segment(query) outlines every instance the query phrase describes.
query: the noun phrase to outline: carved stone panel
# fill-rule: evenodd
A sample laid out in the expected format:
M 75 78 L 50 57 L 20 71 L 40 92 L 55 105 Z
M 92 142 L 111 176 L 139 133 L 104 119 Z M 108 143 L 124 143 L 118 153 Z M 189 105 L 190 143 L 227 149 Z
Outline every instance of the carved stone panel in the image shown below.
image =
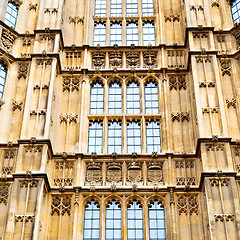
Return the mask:
M 105 53 L 99 52 L 97 53 L 92 53 L 92 67 L 95 68 L 104 68 L 105 66 Z
M 107 181 L 112 182 L 120 182 L 122 179 L 122 168 L 120 163 L 119 163 L 111 162 L 113 163 L 109 163 L 107 167 L 107 173 L 106 177 Z
M 10 184 L 8 183 L 0 183 L 0 205 L 2 202 L 5 206 L 7 203 L 7 202 L 9 194 L 9 190 Z
M 147 177 L 148 181 L 152 182 L 153 183 L 157 183 L 162 182 L 164 181 L 163 176 L 163 163 L 159 162 L 152 162 L 148 164 L 148 168 Z
M 138 52 L 127 52 L 126 55 L 126 59 L 127 67 L 139 67 L 140 61 L 140 53 Z
M 110 67 L 117 67 L 121 68 L 122 66 L 122 53 L 120 52 L 110 52 L 109 55 L 109 63 Z
M 91 162 L 87 164 L 86 181 L 86 182 L 93 183 L 93 184 L 96 183 L 101 183 L 102 181 L 102 168 L 100 163 L 92 162 Z
M 131 162 L 133 163 L 129 163 L 128 166 L 127 177 L 128 181 L 133 183 L 136 182 L 140 182 L 142 179 L 142 168 L 141 163 L 135 162 Z
M 72 195 L 52 195 L 52 199 L 51 210 L 50 214 L 53 215 L 55 213 L 59 214 L 57 215 L 61 215 L 63 216 L 66 212 L 66 214 L 71 215 L 71 205 Z

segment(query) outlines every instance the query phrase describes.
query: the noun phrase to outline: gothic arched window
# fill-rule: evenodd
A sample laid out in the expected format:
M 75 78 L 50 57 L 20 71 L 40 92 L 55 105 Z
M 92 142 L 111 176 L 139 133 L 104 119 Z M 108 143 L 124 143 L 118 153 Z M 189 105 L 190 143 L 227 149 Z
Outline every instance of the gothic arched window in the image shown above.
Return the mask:
M 158 92 L 158 87 L 156 83 L 150 82 L 145 85 L 145 110 L 147 114 L 152 114 L 157 113 L 155 114 L 159 113 L 159 109 Z
M 147 153 L 158 152 L 158 153 L 161 152 L 161 142 L 160 127 L 159 123 L 155 122 L 151 121 L 153 122 L 150 122 L 146 123 L 146 141 Z
M 7 73 L 7 69 L 4 63 L 0 62 L 0 98 L 4 97 L 3 96 L 4 89 L 6 80 Z
M 131 82 L 127 87 L 127 114 L 139 114 L 140 112 L 140 89 L 138 84 L 134 82 Z
M 109 86 L 109 114 L 121 114 L 122 112 L 122 88 L 119 84 L 115 82 Z
M 106 27 L 105 25 L 100 23 L 101 24 L 96 24 L 94 27 L 94 43 L 93 41 L 94 46 L 97 46 L 98 44 L 102 46 L 105 46 L 106 42 Z
M 240 0 L 236 0 L 232 2 L 231 10 L 232 10 L 233 21 L 234 23 L 236 22 L 240 22 Z
M 141 126 L 139 122 L 128 122 L 127 129 L 127 152 L 130 153 L 134 152 L 141 153 Z
M 103 147 L 103 128 L 102 123 L 94 122 L 95 123 L 90 123 L 89 128 L 88 145 L 88 153 L 96 152 L 97 153 L 102 153 Z
M 122 225 L 121 222 L 122 217 L 121 214 L 121 205 L 114 200 L 112 202 L 108 203 L 108 204 L 106 207 L 106 240 L 120 240 L 122 239 L 121 234 Z
M 143 234 L 143 210 L 141 205 L 136 200 L 133 200 L 133 202 L 129 204 L 128 208 L 127 206 L 127 239 L 132 240 L 142 240 L 144 239 Z
M 121 124 L 114 121 L 115 122 L 110 123 L 109 127 L 108 128 L 108 153 L 114 153 L 112 152 L 121 153 L 122 151 L 122 128 Z
M 155 45 L 155 28 L 153 23 L 150 23 L 148 22 L 143 24 L 143 45 L 146 46 L 149 44 L 154 45 Z
M 160 203 L 156 200 L 152 203 L 151 203 L 148 210 L 149 210 L 149 239 L 160 240 L 164 240 L 166 239 L 165 222 L 165 217 L 164 208 L 161 203 Z
M 90 203 L 89 202 L 85 208 L 84 223 L 84 240 L 99 240 L 100 238 L 100 208 L 96 202 L 92 200 Z
M 18 6 L 15 4 L 11 2 L 9 2 L 7 6 L 7 9 L 5 19 L 5 23 L 10 27 L 16 28 L 15 27 L 17 19 L 18 11 Z
M 138 45 L 138 41 L 139 37 L 138 32 L 138 25 L 135 23 L 129 23 L 127 26 L 127 45 L 130 46 L 132 44 Z
M 95 3 L 95 16 L 106 16 L 107 2 L 107 0 L 96 0 Z
M 103 113 L 104 105 L 104 87 L 98 82 L 95 83 L 95 84 L 91 86 L 91 92 L 90 109 L 90 114 L 101 114 Z

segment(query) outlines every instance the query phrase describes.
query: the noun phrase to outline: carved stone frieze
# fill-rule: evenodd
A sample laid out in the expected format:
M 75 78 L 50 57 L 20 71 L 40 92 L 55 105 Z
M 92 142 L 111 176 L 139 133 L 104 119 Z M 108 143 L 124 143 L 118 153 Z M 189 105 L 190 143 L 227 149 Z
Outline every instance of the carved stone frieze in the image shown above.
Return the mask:
M 4 152 L 4 159 L 14 159 L 16 155 L 16 150 L 14 149 L 5 149 Z
M 105 66 L 105 56 L 106 54 L 102 52 L 98 52 L 96 53 L 92 53 L 92 64 L 93 68 L 104 68 Z
M 25 180 L 19 180 L 19 184 L 21 188 L 24 187 L 29 187 L 27 186 L 32 187 L 37 187 L 38 185 L 38 180 L 34 180 L 30 179 L 32 180 L 28 179 L 23 179 Z
M 126 61 L 127 67 L 135 67 L 135 68 L 139 67 L 140 63 L 140 53 L 138 52 L 134 52 L 135 51 L 131 52 L 127 52 L 126 55 Z
M 79 77 L 75 77 L 67 76 L 65 77 L 63 77 L 63 82 L 62 86 L 63 92 L 66 91 L 75 91 L 73 90 L 79 91 L 79 87 L 80 81 Z
M 142 179 L 142 167 L 141 163 L 137 162 L 134 161 L 134 162 L 128 164 L 127 179 L 128 181 L 133 183 L 138 182 L 140 182 Z
M 75 17 L 70 16 L 69 19 L 69 23 L 79 24 L 83 24 L 84 20 L 84 17 L 74 16 Z
M 51 65 L 53 60 L 51 59 L 36 59 L 36 64 L 39 65 L 46 65 L 47 66 Z
M 18 36 L 11 31 L 7 29 L 2 28 L 4 29 L 2 29 L 1 41 L 1 43 L 0 41 L 2 47 L 9 53 L 12 51 L 13 44 L 15 40 L 17 37 Z
M 102 167 L 100 163 L 95 162 L 91 162 L 87 164 L 86 181 L 90 183 L 98 183 L 102 181 Z
M 42 152 L 42 150 L 43 146 L 41 145 L 32 145 L 28 144 L 30 145 L 24 145 L 24 149 L 25 153 L 32 152 L 36 152 L 34 153 L 38 152 Z
M 163 173 L 163 164 L 162 162 L 158 162 L 154 161 L 155 162 L 150 162 L 148 165 L 147 180 L 153 183 L 155 183 L 164 182 Z
M 113 51 L 115 52 L 110 52 L 109 55 L 109 63 L 110 67 L 117 67 L 121 68 L 123 63 L 122 56 L 123 54 L 121 52 Z
M 60 117 L 60 124 L 63 123 L 71 124 L 72 123 L 77 123 L 78 115 L 75 113 L 69 113 L 63 114 L 64 113 L 60 114 L 59 119 Z
M 211 87 L 215 87 L 216 85 L 216 83 L 212 81 L 205 81 L 203 82 L 199 82 L 199 86 L 200 88 Z
M 194 213 L 198 215 L 199 209 L 198 211 L 199 204 L 198 199 L 198 195 L 196 194 L 181 194 L 177 195 L 177 202 L 178 212 L 180 216 L 183 213 L 192 215 Z
M 150 66 L 155 67 L 156 67 L 157 59 L 157 52 L 155 51 L 146 51 L 148 52 L 143 52 L 143 61 L 145 65 L 145 66 L 150 67 Z
M 185 61 L 185 54 L 184 50 L 167 50 L 167 64 L 169 68 L 184 68 L 186 64 Z
M 175 21 L 180 22 L 180 15 L 178 14 L 172 14 L 170 15 L 166 15 L 164 16 L 165 22 L 169 22 L 167 21 L 172 22 L 177 22 Z
M 59 186 L 57 187 L 62 186 L 73 186 L 73 178 L 55 178 L 53 179 L 54 185 L 55 186 Z
M 196 62 L 199 63 L 208 62 L 212 62 L 212 57 L 207 55 L 202 55 L 194 57 L 196 58 Z
M 23 78 L 26 79 L 28 74 L 29 64 L 30 63 L 25 63 L 25 62 L 23 63 L 19 63 L 18 66 L 18 74 L 17 78 L 19 79 Z
M 8 183 L 0 183 L 0 204 L 3 203 L 5 205 L 7 205 L 8 195 L 9 197 L 9 192 L 10 184 Z
M 207 151 L 224 151 L 224 144 L 206 144 Z
M 107 181 L 112 182 L 120 182 L 122 179 L 122 167 L 120 163 L 112 162 L 110 163 L 108 163 L 107 168 L 107 173 L 106 177 Z
M 44 8 L 44 13 L 47 14 L 45 13 L 54 14 L 54 13 L 57 14 L 58 13 L 58 9 L 56 8 Z
M 225 222 L 231 221 L 235 221 L 235 215 L 233 214 L 215 214 L 214 217 L 215 221 L 222 221 L 220 222 L 227 221 Z
M 187 88 L 186 80 L 186 76 L 184 75 L 180 75 L 176 74 L 178 75 L 170 75 L 169 78 L 169 84 L 170 90 L 174 90 L 172 89 L 179 90 L 186 90 Z
M 47 109 L 33 109 L 31 110 L 30 111 L 30 116 L 37 116 L 37 115 L 41 116 L 45 116 L 47 111 Z
M 50 214 L 53 215 L 55 213 L 57 213 L 57 215 L 62 215 L 62 217 L 65 213 L 69 215 L 70 217 L 71 213 L 71 207 L 72 195 L 52 195 L 52 199 L 51 210 Z
M 39 40 L 42 41 L 54 41 L 55 37 L 55 33 L 52 33 L 48 32 L 46 33 L 40 34 L 39 36 Z
M 202 112 L 203 114 L 210 113 L 219 113 L 219 107 L 204 107 L 206 108 L 202 108 Z
M 185 121 L 189 122 L 190 118 L 190 113 L 188 112 L 178 112 L 176 113 L 171 113 L 171 117 L 173 122 L 176 121 L 181 122 Z
M 34 222 L 34 216 L 32 215 L 15 215 L 15 219 L 14 217 L 15 223 L 25 223 Z
M 220 186 L 218 185 L 225 186 L 229 186 L 230 184 L 230 178 L 222 177 L 220 178 L 211 178 L 210 181 L 211 186 Z
M 183 177 L 177 177 L 176 180 L 176 185 L 187 185 L 191 186 L 192 185 L 196 185 L 196 181 L 195 177 L 185 177 L 187 178 Z
M 18 102 L 14 100 L 12 104 L 12 110 L 13 112 L 17 110 L 22 111 L 23 103 L 23 101 Z
M 12 175 L 13 169 L 13 167 L 9 166 L 3 166 L 2 169 L 2 175 Z
M 227 108 L 231 107 L 236 108 L 237 105 L 236 98 L 232 98 L 230 99 L 226 99 L 226 102 Z
M 231 76 L 231 60 L 226 58 L 222 58 L 220 59 L 220 63 L 222 74 L 222 76 L 226 75 Z

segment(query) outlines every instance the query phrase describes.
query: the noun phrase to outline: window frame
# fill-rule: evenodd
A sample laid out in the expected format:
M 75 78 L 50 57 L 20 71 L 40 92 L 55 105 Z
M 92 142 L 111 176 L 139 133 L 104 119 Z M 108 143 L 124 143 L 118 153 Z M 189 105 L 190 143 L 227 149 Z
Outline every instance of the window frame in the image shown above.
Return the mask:
M 151 122 L 146 122 L 146 152 L 149 153 L 156 152 L 161 153 L 161 132 L 160 123 L 155 121 L 149 121 Z M 156 124 L 158 126 L 157 128 L 153 126 L 151 128 L 148 126 L 152 126 L 149 124 Z M 150 131 L 150 129 L 153 134 L 150 136 L 148 135 L 148 131 Z M 155 130 L 159 132 L 159 135 L 154 135 L 155 131 Z M 152 144 L 150 144 L 148 143 L 150 138 L 152 138 Z M 159 144 L 155 143 L 157 142 L 156 139 L 159 139 Z M 152 150 L 150 151 L 148 151 L 148 148 L 152 148 Z M 158 150 L 159 148 L 159 152 Z
M 136 46 L 140 45 L 139 44 L 139 28 L 138 23 L 131 22 L 127 24 L 126 29 L 126 46 L 131 46 L 133 44 Z
M 144 89 L 144 95 L 145 109 L 145 113 L 148 114 L 159 114 L 159 93 L 158 84 L 154 81 L 150 81 L 146 83 L 145 82 Z M 156 92 L 157 93 L 153 92 L 153 89 L 154 88 L 158 91 Z M 153 103 L 157 103 L 157 107 L 153 106 Z M 157 100 L 156 100 L 152 98 L 156 98 L 157 95 Z M 148 105 L 152 105 L 150 107 L 146 106 Z M 148 91 L 149 89 L 149 93 Z M 156 93 L 156 96 L 155 95 Z
M 123 4 L 122 0 L 110 0 L 110 15 L 113 16 L 122 16 L 123 8 Z M 113 13 L 113 10 L 116 10 L 116 14 Z M 118 13 L 119 8 L 120 10 Z M 121 3 L 118 2 L 122 1 L 121 2 Z M 121 6 L 121 8 L 118 7 Z
M 91 85 L 90 94 L 90 111 L 89 109 L 90 114 L 104 114 L 104 86 L 101 82 L 97 81 Z M 94 93 L 93 92 L 94 89 L 96 89 L 96 94 Z M 101 106 L 99 103 L 102 102 L 102 107 L 98 107 Z M 95 107 L 91 106 L 94 105 L 95 105 Z M 102 89 L 101 91 L 99 90 Z
M 151 0 L 153 2 L 149 3 L 150 0 L 145 0 L 147 1 L 145 3 L 144 0 L 141 1 L 142 11 L 142 16 L 154 16 L 154 4 L 153 0 Z
M 106 16 L 107 12 L 107 0 L 95 0 L 95 3 L 94 16 L 102 16 L 100 17 Z
M 122 85 L 116 82 L 109 84 L 108 95 L 108 113 L 111 114 L 122 114 L 122 109 L 123 111 L 122 105 L 123 101 L 122 100 L 123 94 Z M 116 98 L 116 96 L 121 96 L 120 100 L 119 102 Z M 111 103 L 116 106 L 112 107 L 110 108 Z M 121 90 L 118 92 L 116 91 Z M 118 85 L 118 87 L 115 86 Z
M 142 153 L 142 135 L 141 122 L 137 121 L 133 121 L 131 122 L 127 122 L 127 153 L 137 152 L 138 153 Z M 139 145 L 136 144 L 136 140 L 138 141 L 139 139 Z M 136 136 L 137 132 L 137 130 L 139 135 Z M 133 142 L 132 143 L 132 144 L 129 143 Z M 132 139 L 133 141 L 130 140 Z M 139 147 L 139 152 L 138 150 Z M 140 127 L 137 127 L 138 126 Z
M 2 61 L 0 61 L 0 98 L 3 98 L 4 91 L 7 77 L 7 74 L 8 70 L 6 64 Z M 2 87 L 2 91 L 1 89 Z
M 144 22 L 142 25 L 142 31 L 143 35 L 142 38 L 143 42 L 143 46 L 148 46 L 150 44 L 154 46 L 155 44 L 156 46 L 156 40 L 155 27 L 154 23 L 148 22 Z M 151 29 L 153 29 L 153 33 L 150 32 Z M 150 38 L 150 42 L 149 40 Z M 150 26 L 152 27 L 149 27 Z
M 110 46 L 112 46 L 116 44 L 119 46 L 122 46 L 122 25 L 119 23 L 112 23 L 110 26 Z M 119 26 L 120 27 L 118 27 L 115 26 Z M 117 27 L 116 28 L 115 28 L 113 27 Z M 120 35 L 120 39 L 119 37 Z
M 137 16 L 138 14 L 138 0 L 126 0 L 126 16 Z M 136 11 L 133 10 L 137 9 L 136 10 Z
M 240 22 L 240 0 L 236 0 L 232 2 L 231 7 L 232 18 L 234 23 L 239 22 Z M 235 15 L 236 13 L 237 17 L 235 18 L 234 14 Z
M 122 153 L 122 137 L 123 137 L 122 130 L 122 124 L 120 122 L 112 121 L 114 122 L 110 122 L 108 126 L 108 153 L 112 153 L 114 152 L 118 153 Z M 116 137 L 116 132 L 121 132 L 121 137 L 117 136 Z M 111 138 L 114 142 L 114 144 L 109 145 Z M 113 136 L 110 136 L 110 131 L 112 131 L 114 133 Z M 115 149 L 119 147 L 121 147 L 121 150 L 119 151 L 118 151 Z M 115 144 L 116 140 L 118 142 L 120 140 L 119 144 Z M 114 150 L 112 151 L 110 151 L 111 146 Z M 109 127 L 113 126 L 113 128 L 112 129 Z M 115 127 L 117 123 L 117 125 L 119 126 Z
M 138 82 L 132 82 L 128 84 L 126 88 L 126 102 L 127 114 L 141 114 L 141 101 L 140 90 L 140 86 Z M 137 107 L 138 108 L 134 107 L 137 105 L 138 106 L 139 104 L 139 108 Z M 132 107 L 128 106 L 131 105 L 132 105 Z
M 91 122 L 89 123 L 88 136 L 88 153 L 96 152 L 97 153 L 102 153 L 103 151 L 103 123 L 101 122 Z M 101 144 L 97 144 L 97 140 L 100 139 L 101 139 Z M 95 131 L 93 135 L 93 137 L 91 137 L 92 133 L 91 135 L 90 131 Z M 90 146 L 90 140 L 94 140 L 94 144 L 91 144 Z M 101 147 L 101 151 L 97 151 L 97 150 L 99 146 Z M 101 131 L 101 134 L 97 135 L 98 131 Z M 90 148 L 94 148 L 94 150 L 92 151 L 90 151 Z M 101 125 L 101 130 L 100 128 Z M 92 126 L 92 130 L 91 128 Z
M 106 44 L 106 27 L 105 23 L 98 23 L 94 25 L 94 30 L 93 41 L 93 45 L 96 46 L 99 44 L 101 46 L 105 46 Z M 97 34 L 96 32 L 97 30 Z
M 9 1 L 7 5 L 7 7 L 4 21 L 6 25 L 15 29 L 17 21 L 18 15 L 19 6 L 13 2 L 11 1 Z M 12 14 L 15 13 L 15 16 Z M 15 21 L 12 21 L 13 20 Z

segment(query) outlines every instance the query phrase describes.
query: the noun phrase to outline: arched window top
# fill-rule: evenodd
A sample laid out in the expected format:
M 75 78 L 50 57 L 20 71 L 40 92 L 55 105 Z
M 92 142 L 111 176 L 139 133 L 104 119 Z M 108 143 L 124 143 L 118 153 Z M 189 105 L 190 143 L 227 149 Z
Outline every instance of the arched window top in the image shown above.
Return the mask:
M 90 209 L 94 210 L 95 209 L 99 209 L 100 207 L 99 203 L 93 199 L 92 198 L 89 202 L 88 200 L 85 206 L 85 209 Z
M 7 9 L 5 19 L 5 23 L 10 27 L 16 28 L 15 27 L 17 19 L 18 11 L 18 5 L 12 1 L 9 1 L 7 7 Z
M 145 86 L 150 88 L 154 87 L 154 88 L 158 86 L 157 82 L 152 80 L 149 80 L 149 82 L 147 82 L 146 81 Z
M 233 22 L 236 23 L 236 22 L 240 22 L 240 0 L 236 0 L 232 2 L 231 9 L 233 18 Z

